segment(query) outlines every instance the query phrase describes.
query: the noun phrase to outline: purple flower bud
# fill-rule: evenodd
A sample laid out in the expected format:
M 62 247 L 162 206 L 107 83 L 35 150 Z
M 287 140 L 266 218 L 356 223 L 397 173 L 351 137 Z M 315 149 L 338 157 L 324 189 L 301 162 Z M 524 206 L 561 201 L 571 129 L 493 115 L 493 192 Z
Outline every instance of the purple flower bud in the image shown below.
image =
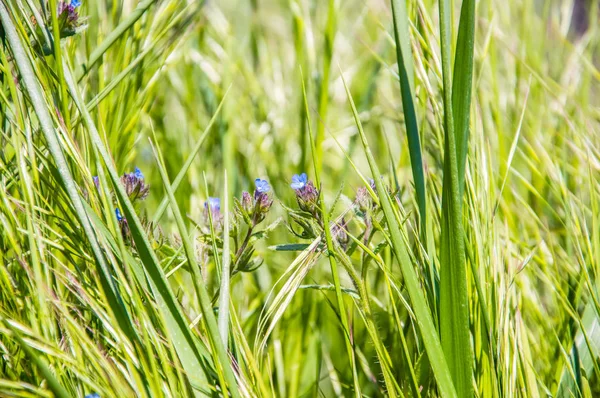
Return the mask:
M 149 185 L 145 184 L 144 177 L 140 169 L 136 167 L 134 172 L 125 174 L 121 177 L 121 181 L 125 188 L 127 194 L 132 202 L 138 200 L 144 200 L 148 196 L 150 187 Z
M 355 201 L 355 203 L 361 211 L 365 212 L 372 208 L 372 199 L 369 192 L 368 192 L 367 188 L 363 187 L 359 187 L 357 191 Z
M 220 198 L 213 197 L 209 197 L 207 201 L 204 204 L 204 216 L 206 220 L 207 224 L 210 219 L 212 218 L 213 226 L 216 230 L 220 230 L 222 226 L 223 216 L 220 210 Z M 208 214 L 210 210 L 210 215 Z
M 242 207 L 246 213 L 250 214 L 253 212 L 254 208 L 254 201 L 252 197 L 248 192 L 244 191 L 242 194 L 242 202 L 241 200 Z

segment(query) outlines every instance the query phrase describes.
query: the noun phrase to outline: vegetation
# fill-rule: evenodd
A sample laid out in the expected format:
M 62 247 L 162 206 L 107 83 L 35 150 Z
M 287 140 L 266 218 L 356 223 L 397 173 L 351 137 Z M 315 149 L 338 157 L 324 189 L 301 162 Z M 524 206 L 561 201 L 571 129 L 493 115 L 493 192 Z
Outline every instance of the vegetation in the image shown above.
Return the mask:
M 0 143 L 0 396 L 15 397 L 311 397 L 315 396 L 591 397 L 600 395 L 600 137 L 598 2 L 547 1 L 397 0 L 204 2 L 164 0 L 98 2 L 5 0 L 0 2 Z

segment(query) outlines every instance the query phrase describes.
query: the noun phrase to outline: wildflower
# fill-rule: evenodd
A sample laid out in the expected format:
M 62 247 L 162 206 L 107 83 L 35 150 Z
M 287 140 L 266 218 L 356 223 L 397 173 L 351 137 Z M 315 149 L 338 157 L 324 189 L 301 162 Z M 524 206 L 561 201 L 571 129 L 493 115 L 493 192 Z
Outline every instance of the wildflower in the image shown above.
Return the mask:
M 144 180 L 144 176 L 140 169 L 137 167 L 134 168 L 134 173 L 133 173 L 135 177 L 141 180 Z
M 212 219 L 213 227 L 219 231 L 222 226 L 223 216 L 220 211 L 221 207 L 220 206 L 220 199 L 215 197 L 209 197 L 207 201 L 204 204 L 204 216 L 207 222 Z
M 316 218 L 318 218 L 318 204 L 319 192 L 312 181 L 308 180 L 305 172 L 300 175 L 293 175 L 291 186 L 295 191 L 298 204 L 301 210 L 311 213 Z
M 116 207 L 115 212 L 116 217 L 119 222 L 123 221 L 124 218 L 123 217 L 121 213 L 119 208 L 117 208 Z
M 371 197 L 366 187 L 360 187 L 357 191 L 355 200 L 355 204 L 361 212 L 366 212 L 373 207 L 373 202 Z
M 299 175 L 293 175 L 292 179 L 292 183 L 290 185 L 292 189 L 297 190 L 301 189 L 305 187 L 307 183 L 307 177 L 306 173 L 303 173 Z
M 340 222 L 336 223 L 332 228 L 331 231 L 333 238 L 337 240 L 343 248 L 346 248 L 348 243 L 349 239 L 346 228 L 348 223 L 343 217 Z
M 94 184 L 95 185 L 98 190 L 99 188 L 99 177 L 97 176 L 93 176 L 93 180 Z
M 100 398 L 100 395 L 98 393 L 94 392 L 95 393 L 86 394 L 84 398 Z
M 267 194 L 270 190 L 269 183 L 265 180 L 258 178 L 255 181 L 255 187 L 254 197 L 255 201 L 253 215 L 253 221 L 254 225 L 260 223 L 265 217 L 273 202 L 272 198 Z
M 138 200 L 144 200 L 148 195 L 150 186 L 145 183 L 144 176 L 139 168 L 135 167 L 134 172 L 126 173 L 121 177 L 121 181 L 125 188 L 127 194 L 132 202 Z
M 58 5 L 58 10 L 57 10 L 59 26 L 60 37 L 67 37 L 75 35 L 82 24 L 80 20 L 79 15 L 76 9 L 82 4 L 79 0 L 71 0 L 69 4 L 65 2 L 60 2 Z
M 254 200 L 250 194 L 248 192 L 244 191 L 242 194 L 241 206 L 244 211 L 249 214 L 253 213 L 254 207 Z
M 258 178 L 256 179 L 255 180 L 255 187 L 256 185 L 255 194 L 255 198 L 257 194 L 258 193 L 267 193 L 270 189 L 270 187 L 269 182 L 263 179 Z

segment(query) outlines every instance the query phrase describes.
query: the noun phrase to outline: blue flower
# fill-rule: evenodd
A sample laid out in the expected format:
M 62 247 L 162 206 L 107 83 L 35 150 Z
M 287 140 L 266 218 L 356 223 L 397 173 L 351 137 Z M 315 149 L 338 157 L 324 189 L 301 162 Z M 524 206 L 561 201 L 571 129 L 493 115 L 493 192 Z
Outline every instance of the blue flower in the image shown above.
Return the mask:
M 211 211 L 215 212 L 220 211 L 220 198 L 210 197 L 209 197 L 207 202 L 205 202 L 205 208 L 206 208 L 210 207 Z
M 123 217 L 121 213 L 119 208 L 116 208 L 115 211 L 116 217 L 119 222 L 123 220 Z
M 94 392 L 94 393 L 89 394 L 85 395 L 85 397 L 83 398 L 100 398 L 100 395 L 99 394 Z
M 144 180 L 144 176 L 140 169 L 137 167 L 135 167 L 134 172 L 135 173 L 133 173 L 136 178 Z
M 93 176 L 93 181 L 96 187 L 99 187 L 99 177 L 97 176 Z
M 293 175 L 292 179 L 292 183 L 290 185 L 292 189 L 297 190 L 301 189 L 305 187 L 308 180 L 307 177 L 306 173 L 303 173 L 299 175 Z
M 81 1 L 79 0 L 71 0 L 70 5 L 74 8 L 76 8 L 80 6 L 81 5 Z M 90 395 L 91 398 L 95 398 L 93 397 Z
M 255 180 L 256 191 L 260 193 L 265 193 L 269 191 L 270 190 L 270 186 L 267 180 L 266 180 L 258 178 Z

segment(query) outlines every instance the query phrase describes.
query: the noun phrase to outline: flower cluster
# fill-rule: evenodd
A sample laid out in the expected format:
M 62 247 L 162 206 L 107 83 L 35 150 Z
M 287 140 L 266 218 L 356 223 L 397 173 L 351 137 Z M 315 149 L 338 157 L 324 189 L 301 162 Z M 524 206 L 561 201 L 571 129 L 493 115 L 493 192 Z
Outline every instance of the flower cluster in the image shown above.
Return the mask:
M 264 220 L 268 212 L 272 205 L 273 201 L 269 194 L 270 188 L 268 181 L 258 178 L 255 181 L 255 190 L 253 195 L 245 191 L 242 194 L 241 206 L 240 206 L 243 217 L 249 225 L 249 226 L 254 227 Z
M 309 213 L 314 217 L 318 219 L 320 218 L 319 205 L 318 201 L 319 197 L 319 190 L 314 185 L 312 181 L 308 180 L 306 173 L 292 176 L 291 188 L 294 189 L 299 207 L 302 211 Z
M 73 36 L 85 28 L 84 22 L 86 18 L 81 18 L 77 10 L 81 5 L 81 0 L 72 0 L 68 1 L 59 1 L 57 7 L 57 16 L 60 39 Z M 53 36 L 52 29 L 52 21 L 50 18 L 50 12 L 41 12 L 41 14 L 47 16 L 41 25 L 34 16 L 30 17 L 34 28 L 34 33 L 35 37 L 32 40 L 36 48 L 42 54 L 47 56 L 53 54 L 53 43 L 50 41 Z M 42 30 L 43 26 L 46 32 Z
M 77 29 L 82 25 L 79 15 L 76 9 L 81 5 L 81 1 L 77 0 L 71 0 L 68 4 L 65 2 L 59 2 L 58 7 L 58 19 L 60 36 L 61 38 L 75 35 L 77 33 Z
M 139 200 L 145 200 L 149 193 L 150 186 L 145 183 L 145 179 L 143 174 L 139 168 L 135 167 L 133 172 L 129 173 L 125 173 L 121 178 L 121 181 L 125 188 L 127 194 L 132 202 Z

